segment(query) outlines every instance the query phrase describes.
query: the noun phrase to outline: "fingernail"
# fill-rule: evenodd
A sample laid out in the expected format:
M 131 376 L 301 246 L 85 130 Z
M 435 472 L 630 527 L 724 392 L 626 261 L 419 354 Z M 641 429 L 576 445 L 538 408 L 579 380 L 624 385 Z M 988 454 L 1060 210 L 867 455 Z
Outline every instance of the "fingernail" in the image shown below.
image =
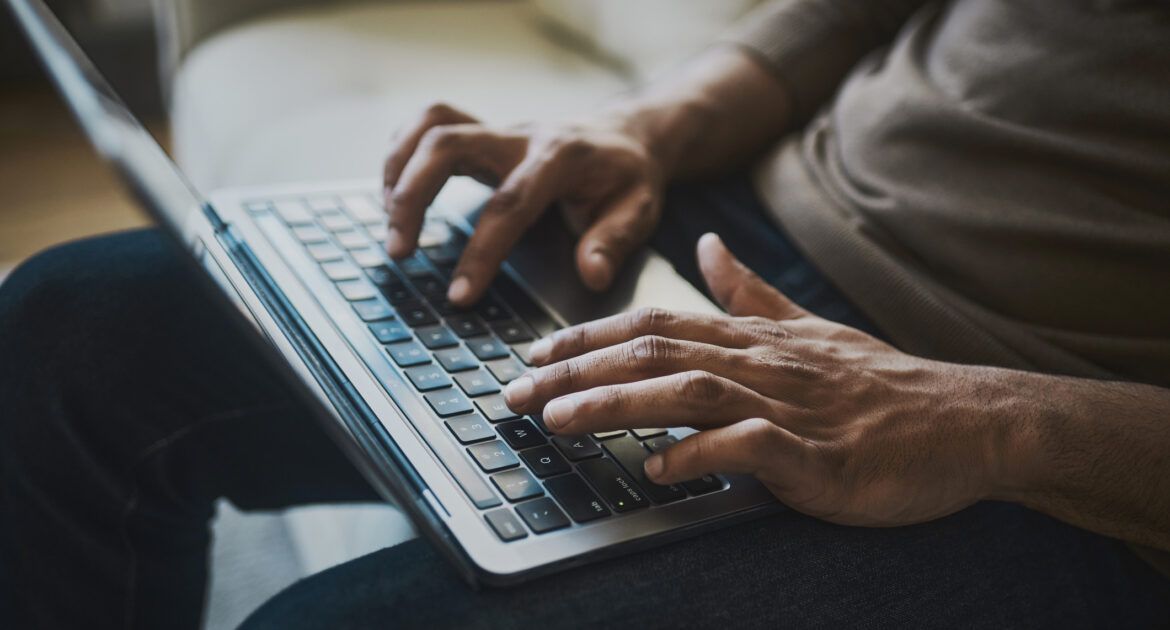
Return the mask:
M 644 463 L 644 468 L 646 475 L 653 479 L 657 478 L 662 474 L 664 466 L 663 457 L 657 453 L 647 458 Z
M 534 389 L 534 383 L 531 377 L 527 376 L 523 376 L 508 384 L 504 391 L 505 399 L 508 405 L 512 407 L 525 404 L 532 396 Z
M 469 298 L 471 289 L 470 281 L 464 276 L 459 276 L 454 279 L 449 288 L 447 296 L 450 301 L 455 302 L 463 302 Z
M 529 358 L 534 362 L 538 364 L 542 364 L 547 361 L 551 353 L 553 343 L 548 337 L 540 339 L 533 343 L 529 350 Z
M 555 399 L 547 404 L 543 412 L 543 417 L 549 429 L 555 430 L 568 424 L 577 405 L 575 400 L 570 396 Z

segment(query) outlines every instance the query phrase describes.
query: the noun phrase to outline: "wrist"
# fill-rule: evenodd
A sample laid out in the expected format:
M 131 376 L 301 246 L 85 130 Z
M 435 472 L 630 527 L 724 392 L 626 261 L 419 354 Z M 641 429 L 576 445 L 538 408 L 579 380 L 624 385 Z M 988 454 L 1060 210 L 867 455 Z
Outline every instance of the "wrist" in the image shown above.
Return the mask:
M 659 168 L 665 182 L 674 179 L 685 169 L 685 156 L 709 126 L 715 109 L 703 97 L 670 98 L 654 97 L 641 97 L 622 103 L 611 110 L 610 114 L 617 118 L 620 129 L 641 144 Z
M 980 377 L 976 379 L 975 411 L 980 417 L 979 422 L 982 427 L 985 469 L 984 499 L 1030 504 L 1035 496 L 1044 492 L 1043 472 L 1046 468 L 1045 431 L 1053 412 L 1046 403 L 1047 386 L 1040 380 L 1042 375 L 1008 369 L 980 367 L 975 369 Z

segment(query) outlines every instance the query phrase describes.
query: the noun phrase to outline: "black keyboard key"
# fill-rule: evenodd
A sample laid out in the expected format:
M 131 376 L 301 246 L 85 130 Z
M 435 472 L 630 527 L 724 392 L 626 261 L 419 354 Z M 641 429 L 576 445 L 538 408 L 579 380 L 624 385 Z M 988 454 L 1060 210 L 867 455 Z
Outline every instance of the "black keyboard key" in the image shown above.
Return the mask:
M 533 421 L 540 429 L 545 435 L 549 436 L 553 435 L 552 431 L 548 429 L 547 425 L 545 423 L 542 415 L 538 414 L 534 414 L 530 416 Z
M 516 466 L 520 463 L 514 454 L 502 441 L 496 440 L 491 442 L 478 444 L 468 447 L 467 450 L 480 467 L 486 472 L 493 472 Z
M 667 434 L 667 430 L 663 428 L 651 428 L 649 429 L 634 429 L 631 431 L 635 437 L 641 440 L 661 436 Z
M 546 497 L 518 505 L 515 510 L 525 522 L 535 533 L 540 534 L 569 526 L 570 521 L 551 499 Z
M 511 318 L 513 314 L 493 297 L 489 295 L 479 302 L 475 307 L 476 312 L 485 320 L 492 322 Z
M 439 245 L 422 248 L 423 254 L 433 263 L 437 265 L 447 265 L 457 262 L 462 250 L 457 242 L 450 241 Z
M 395 305 L 401 319 L 409 326 L 413 328 L 433 324 L 437 322 L 437 318 L 434 314 L 423 302 L 415 300 L 408 300 Z
M 643 444 L 653 453 L 660 453 L 678 442 L 678 439 L 670 435 L 666 435 L 659 437 L 653 438 L 646 440 Z
M 369 325 L 370 330 L 381 343 L 388 344 L 408 340 L 412 337 L 408 329 L 398 321 L 392 319 L 390 320 L 374 322 Z
M 492 481 L 508 501 L 517 502 L 543 495 L 544 493 L 540 483 L 526 470 L 520 468 L 499 473 L 491 477 Z
M 446 294 L 447 288 L 447 283 L 435 273 L 428 271 L 423 274 L 418 274 L 410 276 L 410 281 L 417 291 L 425 295 L 430 295 L 441 296 Z
M 470 401 L 461 392 L 454 388 L 450 388 L 445 390 L 433 391 L 425 394 L 424 397 L 439 417 L 447 417 L 469 412 L 473 409 Z
M 499 393 L 500 389 L 495 380 L 484 369 L 479 369 L 474 371 L 460 373 L 455 376 L 455 380 L 467 395 L 473 397 L 482 395 Z
M 476 357 L 483 361 L 497 359 L 507 357 L 510 353 L 507 347 L 491 336 L 485 336 L 472 338 L 467 340 L 467 344 Z
M 582 479 L 576 475 L 565 475 L 546 480 L 544 484 L 549 493 L 556 499 L 574 521 L 583 523 L 608 516 L 611 512 Z
M 371 322 L 393 318 L 394 313 L 390 306 L 380 299 L 371 299 L 353 302 L 351 305 L 362 320 L 367 322 Z
M 386 348 L 387 352 L 399 367 L 407 367 L 429 363 L 430 359 L 428 354 L 424 348 L 416 342 L 412 341 L 408 341 L 387 345 Z
M 428 349 L 437 349 L 450 347 L 458 345 L 459 341 L 450 330 L 441 325 L 436 325 L 419 328 L 416 332 L 419 339 Z
M 417 302 L 415 295 L 406 285 L 399 280 L 396 279 L 387 284 L 379 286 L 379 290 L 391 304 L 398 305 Z
M 474 313 L 466 313 L 452 315 L 445 318 L 445 322 L 459 336 L 463 338 L 472 337 L 485 334 L 487 330 L 482 321 Z
M 507 405 L 502 394 L 496 394 L 475 399 L 476 403 L 484 415 L 492 422 L 500 422 L 506 420 L 511 420 L 520 416 L 512 411 Z
M 366 276 L 379 288 L 402 282 L 397 275 L 388 267 L 384 265 L 370 267 L 365 269 Z
M 641 490 L 635 485 L 625 472 L 621 470 L 612 461 L 605 459 L 595 459 L 579 463 L 578 469 L 615 512 L 625 512 L 645 507 L 650 504 L 643 495 Z
M 491 425 L 478 414 L 472 414 L 448 419 L 444 422 L 448 428 L 462 444 L 469 444 L 495 438 L 496 434 L 493 430 Z
M 565 473 L 571 470 L 570 465 L 556 449 L 548 445 L 523 451 L 519 456 L 538 477 L 547 477 Z
M 440 367 L 433 364 L 420 366 L 409 368 L 404 371 L 406 375 L 413 385 L 419 390 L 425 392 L 452 386 L 452 382 L 449 376 Z
M 601 449 L 588 436 L 567 436 L 557 435 L 552 437 L 552 441 L 563 454 L 571 460 L 576 461 L 601 456 Z
M 513 449 L 520 450 L 546 444 L 546 440 L 530 420 L 517 420 L 503 423 L 497 427 L 498 432 Z
M 527 537 L 527 533 L 521 523 L 511 511 L 506 509 L 498 509 L 484 515 L 485 519 L 502 541 L 509 542 Z
M 506 320 L 492 323 L 491 327 L 493 331 L 503 342 L 508 344 L 519 343 L 533 340 L 533 336 L 526 326 L 518 321 L 514 320 Z
M 666 503 L 687 498 L 686 490 L 676 485 L 664 486 L 653 483 L 646 477 L 643 466 L 644 461 L 651 454 L 637 440 L 629 436 L 608 440 L 603 445 L 605 449 L 626 471 L 632 479 L 654 503 Z
M 713 475 L 705 475 L 699 479 L 682 482 L 681 485 L 694 495 L 704 494 L 722 489 L 723 483 L 719 478 Z
M 485 366 L 500 384 L 506 384 L 517 378 L 525 372 L 524 367 L 514 358 L 510 357 L 486 362 Z
M 534 342 L 525 342 L 523 343 L 512 345 L 512 350 L 521 361 L 527 366 L 533 366 L 530 354 L 531 348 Z
M 456 306 L 447 299 L 445 294 L 440 295 L 436 294 L 426 294 L 425 298 L 431 306 L 433 310 L 443 317 L 454 315 L 463 312 L 460 308 Z
M 435 353 L 435 357 L 444 368 L 449 372 L 456 372 L 474 369 L 479 367 L 479 363 L 465 347 L 459 347 L 437 351 Z
M 417 252 L 406 258 L 396 261 L 399 268 L 402 272 L 409 277 L 418 276 L 424 276 L 433 272 L 426 259 Z

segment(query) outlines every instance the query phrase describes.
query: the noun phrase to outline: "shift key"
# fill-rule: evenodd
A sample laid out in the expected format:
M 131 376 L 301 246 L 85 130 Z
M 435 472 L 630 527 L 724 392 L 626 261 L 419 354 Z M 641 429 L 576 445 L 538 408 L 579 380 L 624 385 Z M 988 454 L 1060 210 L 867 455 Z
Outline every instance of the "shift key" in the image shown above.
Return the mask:
M 667 486 L 659 485 L 652 482 L 646 477 L 643 465 L 645 460 L 650 454 L 638 440 L 628 436 L 604 441 L 603 446 L 618 463 L 626 470 L 636 483 L 640 486 L 653 502 L 661 504 L 686 498 L 686 491 L 680 487 L 675 485 Z
M 631 481 L 629 476 L 618 468 L 613 462 L 605 459 L 586 460 L 578 464 L 578 469 L 615 512 L 625 512 L 640 508 L 648 507 L 649 503 L 643 495 L 641 490 Z

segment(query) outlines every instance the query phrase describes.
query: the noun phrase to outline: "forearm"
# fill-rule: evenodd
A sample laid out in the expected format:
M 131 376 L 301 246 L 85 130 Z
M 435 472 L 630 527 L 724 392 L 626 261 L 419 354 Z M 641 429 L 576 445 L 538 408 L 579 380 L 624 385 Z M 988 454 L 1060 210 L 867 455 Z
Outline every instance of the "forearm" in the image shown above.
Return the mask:
M 731 46 L 710 49 L 667 80 L 650 85 L 637 95 L 615 105 L 610 111 L 621 119 L 629 132 L 641 139 L 662 166 L 667 179 L 714 176 L 743 166 L 787 132 L 793 123 L 791 96 L 776 76 L 745 52 Z
M 992 498 L 1017 502 L 1083 528 L 1120 539 L 1162 549 L 1170 549 L 1170 390 L 1141 384 L 1099 381 L 998 370 L 996 378 L 999 391 L 1011 401 L 1002 410 L 1010 413 L 999 418 L 997 472 Z

